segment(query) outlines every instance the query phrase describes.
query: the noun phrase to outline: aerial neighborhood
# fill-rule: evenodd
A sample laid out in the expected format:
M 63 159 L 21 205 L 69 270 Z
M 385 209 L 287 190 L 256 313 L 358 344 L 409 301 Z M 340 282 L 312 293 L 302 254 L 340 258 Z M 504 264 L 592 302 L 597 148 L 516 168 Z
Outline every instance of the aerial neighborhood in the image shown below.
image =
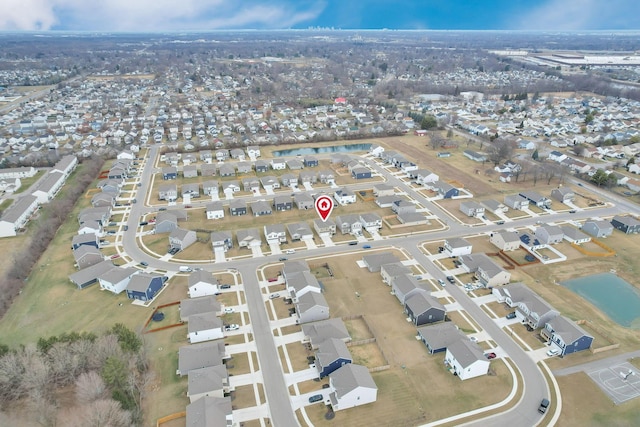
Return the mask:
M 5 256 L 0 334 L 16 346 L 0 351 L 0 396 L 22 408 L 39 402 L 64 423 L 66 413 L 120 414 L 126 425 L 191 426 L 453 425 L 482 422 L 498 425 L 600 425 L 593 420 L 611 417 L 613 426 L 640 413 L 640 366 L 637 362 L 640 303 L 637 258 L 640 254 L 640 98 L 633 88 L 590 90 L 582 80 L 612 72 L 624 83 L 636 57 L 607 56 L 607 69 L 597 55 L 559 52 L 542 37 L 540 51 L 510 50 L 510 39 L 481 39 L 494 48 L 478 48 L 472 62 L 464 44 L 447 34 L 433 34 L 437 42 L 412 35 L 311 30 L 294 34 L 254 35 L 265 44 L 263 54 L 239 34 L 153 38 L 105 40 L 100 62 L 79 70 L 55 56 L 57 75 L 48 67 L 0 67 L 0 240 Z M 52 386 L 44 398 L 32 390 L 9 393 L 6 354 L 55 359 L 65 344 L 88 360 L 62 391 Z M 54 399 L 73 389 L 78 402 L 53 405 Z M 133 357 L 124 327 L 145 350 Z M 386 41 L 417 50 L 403 58 Z M 95 358 L 82 353 L 82 344 L 97 343 Z M 161 65 L 148 61 L 152 51 L 162 56 Z M 106 330 L 121 333 L 113 338 L 97 337 Z M 6 420 L 27 416 L 14 408 Z

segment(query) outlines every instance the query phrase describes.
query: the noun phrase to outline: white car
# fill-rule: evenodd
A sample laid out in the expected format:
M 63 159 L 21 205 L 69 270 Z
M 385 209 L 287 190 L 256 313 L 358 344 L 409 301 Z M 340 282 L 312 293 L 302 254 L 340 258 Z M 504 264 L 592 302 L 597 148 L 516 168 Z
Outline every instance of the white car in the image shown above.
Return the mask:
M 278 293 L 274 293 L 270 295 L 269 298 L 271 299 L 275 299 L 280 297 L 280 294 Z
M 228 324 L 230 325 L 226 325 L 225 328 L 226 331 L 232 331 L 240 329 L 238 324 Z
M 546 352 L 547 356 L 552 357 L 557 356 L 561 354 L 561 352 L 559 349 L 555 348 L 551 349 Z
M 227 306 L 224 310 L 224 313 L 227 314 L 233 313 L 235 312 L 234 308 L 228 307 Z

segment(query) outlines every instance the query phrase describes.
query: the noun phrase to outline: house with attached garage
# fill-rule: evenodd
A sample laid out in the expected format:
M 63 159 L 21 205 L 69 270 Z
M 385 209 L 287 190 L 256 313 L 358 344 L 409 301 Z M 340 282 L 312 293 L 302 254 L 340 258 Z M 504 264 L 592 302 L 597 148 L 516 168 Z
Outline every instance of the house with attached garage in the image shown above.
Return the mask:
M 83 289 L 97 282 L 98 282 L 98 277 L 108 271 L 115 267 L 111 260 L 106 260 L 90 266 L 74 273 L 69 276 L 70 281 L 76 285 L 79 289 Z
M 257 228 L 250 228 L 246 229 L 239 229 L 236 233 L 236 238 L 238 242 L 238 248 L 247 248 L 260 247 L 262 243 L 261 234 Z
M 466 272 L 475 273 L 475 277 L 486 287 L 502 285 L 508 283 L 512 274 L 505 270 L 484 253 L 474 253 L 476 254 L 463 255 L 459 257 L 460 265 Z
M 206 205 L 206 215 L 207 219 L 219 219 L 224 218 L 224 208 L 222 202 L 217 201 L 215 202 L 211 202 Z
M 292 209 L 293 207 L 293 202 L 290 196 L 288 195 L 279 195 L 274 197 L 274 199 L 273 204 L 276 211 L 288 211 Z
M 439 196 L 445 199 L 451 198 L 459 196 L 459 190 L 450 184 L 446 182 L 442 181 L 435 181 L 431 183 L 430 182 L 429 187 L 431 188 L 436 192 L 437 192 Z
M 83 246 L 90 246 L 95 248 L 99 248 L 99 241 L 98 236 L 94 233 L 84 233 L 76 235 L 72 238 L 72 247 L 71 245 L 72 250 L 76 250 Z
M 82 223 L 82 224 L 78 230 L 78 234 L 93 234 L 101 236 L 103 232 L 102 226 L 99 221 L 93 220 L 89 220 Z
M 443 305 L 438 300 L 434 298 L 425 290 L 419 289 L 418 291 L 411 294 L 406 297 L 404 303 L 404 311 L 415 326 L 420 326 L 426 324 L 444 321 L 445 319 L 446 311 Z
M 543 224 L 536 228 L 534 233 L 536 238 L 542 243 L 547 245 L 551 245 L 561 243 L 563 239 L 564 235 L 561 227 L 553 225 Z
M 417 184 L 423 185 L 435 182 L 439 180 L 439 176 L 431 171 L 426 169 L 418 169 L 410 172 L 410 178 L 415 180 Z
M 377 387 L 367 367 L 350 363 L 341 367 L 329 375 L 331 392 L 329 395 L 333 411 L 338 411 L 375 402 L 377 399 Z
M 216 366 L 191 370 L 188 375 L 188 388 L 187 395 L 192 403 L 204 397 L 212 397 L 223 398 L 225 394 L 230 392 L 229 379 L 229 375 L 225 364 Z M 221 417 L 211 419 L 219 421 Z
M 25 195 L 17 200 L 3 212 L 0 218 L 0 237 L 5 237 L 16 236 L 18 231 L 25 226 L 33 214 L 38 208 L 38 201 L 36 197 L 31 195 Z
M 260 182 L 265 190 L 272 190 L 281 188 L 279 178 L 275 176 L 264 176 L 259 179 Z
M 317 349 L 325 341 L 331 338 L 341 339 L 344 343 L 351 341 L 351 338 L 342 319 L 338 318 L 331 318 L 321 321 L 309 323 L 302 325 L 303 343 L 309 343 L 312 349 Z
M 182 210 L 172 210 L 170 211 L 166 211 L 158 212 L 154 226 L 154 232 L 157 234 L 164 233 L 168 233 L 174 230 L 178 227 L 178 221 L 187 220 L 187 215 L 186 211 Z
M 632 217 L 628 216 L 623 216 L 615 215 L 611 221 L 611 225 L 615 228 L 627 234 L 637 233 L 640 232 L 640 221 Z
M 236 171 L 234 165 L 228 164 L 223 164 L 218 166 L 218 173 L 220 177 L 225 177 L 234 176 L 236 175 Z
M 443 323 L 429 324 L 426 326 L 422 326 L 417 328 L 418 335 L 427 348 L 429 353 L 433 354 L 446 351 L 447 347 L 453 343 L 467 338 L 465 334 L 452 322 L 441 322 Z
M 481 202 L 481 203 L 485 208 L 485 210 L 487 210 L 492 213 L 497 215 L 508 212 L 509 208 L 504 204 L 499 202 L 496 200 L 492 199 L 488 199 Z
M 233 216 L 237 216 L 246 215 L 247 213 L 247 208 L 246 201 L 241 199 L 235 199 L 230 201 L 229 207 L 230 213 Z
M 561 187 L 551 190 L 551 197 L 556 200 L 562 203 L 573 202 L 575 198 L 575 194 L 570 188 L 566 187 Z
M 357 166 L 353 168 L 351 168 L 351 174 L 352 178 L 357 180 L 362 179 L 367 179 L 372 177 L 372 175 L 371 170 L 365 167 L 361 166 Z
M 490 362 L 484 355 L 482 350 L 476 343 L 464 338 L 452 343 L 447 347 L 445 355 L 445 362 L 461 380 L 465 380 L 484 375 L 488 373 Z
M 242 179 L 242 181 L 243 191 L 255 193 L 259 192 L 260 186 L 260 180 L 256 177 L 246 177 Z
M 264 226 L 264 233 L 268 244 L 275 243 L 286 243 L 287 241 L 286 232 L 285 228 L 283 224 L 271 224 Z
M 472 244 L 463 238 L 450 238 L 446 239 L 443 245 L 443 252 L 450 257 L 454 257 L 471 254 L 472 252 Z
M 515 210 L 519 210 L 528 209 L 529 205 L 529 200 L 519 195 L 506 195 L 504 201 L 505 205 L 506 205 L 510 208 Z
M 198 169 L 197 165 L 188 165 L 183 167 L 183 177 L 186 178 L 197 178 L 198 176 Z
M 373 195 L 376 197 L 388 196 L 392 196 L 396 193 L 394 187 L 388 184 L 384 183 L 378 183 L 373 186 Z
M 257 160 L 254 166 L 257 173 L 266 173 L 269 169 L 269 164 L 267 161 L 263 160 Z
M 129 282 L 134 275 L 139 272 L 139 270 L 131 267 L 127 268 L 123 267 L 113 267 L 113 268 L 103 273 L 98 276 L 98 281 L 100 285 L 100 289 L 110 291 L 115 294 L 119 294 L 125 290 Z
M 271 162 L 271 166 L 273 170 L 285 170 L 286 168 L 286 161 L 283 159 L 272 159 Z
M 498 230 L 490 233 L 490 242 L 501 250 L 506 252 L 511 251 L 517 250 L 520 246 L 520 239 L 519 235 L 514 231 Z
M 49 203 L 55 197 L 66 181 L 65 175 L 60 172 L 55 171 L 51 171 L 35 184 L 35 188 L 30 193 L 37 198 L 39 203 L 42 204 Z
M 92 246 L 84 245 L 73 251 L 73 254 L 75 263 L 79 270 L 89 267 L 98 263 L 104 261 L 105 257 L 100 251 L 100 250 Z
M 191 344 L 224 338 L 223 323 L 221 319 L 213 312 L 207 312 L 193 315 L 189 317 L 188 326 L 188 340 Z
M 194 298 L 218 294 L 219 290 L 218 281 L 213 277 L 212 273 L 204 270 L 196 270 L 191 273 L 188 278 L 188 288 L 187 292 L 190 298 Z
M 369 272 L 380 272 L 382 265 L 400 262 L 400 261 L 393 253 L 389 252 L 382 252 L 363 256 L 362 260 L 365 266 Z
M 556 348 L 560 350 L 562 356 L 568 355 L 576 352 L 590 349 L 594 338 L 590 335 L 579 325 L 563 316 L 557 316 L 546 323 L 540 334 L 542 337 L 548 341 L 552 349 Z
M 525 285 L 518 282 L 499 288 L 495 288 L 491 291 L 496 296 L 498 301 L 506 303 L 511 308 L 515 308 L 516 318 L 522 323 L 532 329 L 537 329 L 544 326 L 547 322 L 559 315 L 559 312 L 556 310 L 542 298 Z
M 313 232 L 307 223 L 303 221 L 304 222 L 299 222 L 285 225 L 288 231 L 292 241 L 296 241 L 303 240 L 313 239 Z
M 465 200 L 460 202 L 459 208 L 461 212 L 470 217 L 480 217 L 484 216 L 485 208 L 479 203 L 473 200 Z
M 549 199 L 543 196 L 537 192 L 532 190 L 528 190 L 526 191 L 522 191 L 518 194 L 528 200 L 531 203 L 540 208 L 547 209 L 551 208 L 552 201 Z
M 299 177 L 296 175 L 292 173 L 287 173 L 280 176 L 281 181 L 283 186 L 286 187 L 291 187 L 293 188 L 297 186 Z
M 207 164 L 209 163 L 201 165 L 201 176 L 206 177 L 216 176 L 217 168 L 215 164 Z
M 237 173 L 240 174 L 247 174 L 252 172 L 253 168 L 253 167 L 252 163 L 244 161 L 241 161 L 237 163 Z
M 306 210 L 314 208 L 314 199 L 307 193 L 300 192 L 294 194 L 293 199 L 296 206 L 299 210 Z
M 222 306 L 216 299 L 214 295 L 208 295 L 206 296 L 202 296 L 195 298 L 185 299 L 181 300 L 179 305 L 180 319 L 183 322 L 189 322 L 191 317 L 192 316 L 204 313 L 213 313 L 217 315 L 222 315 Z
M 178 366 L 176 374 L 180 376 L 188 375 L 191 370 L 223 365 L 223 360 L 231 358 L 226 353 L 225 344 L 223 340 L 217 340 L 208 342 L 187 345 L 179 347 L 178 356 Z M 201 399 L 210 399 L 205 397 Z
M 307 167 L 317 167 L 319 164 L 319 162 L 317 158 L 313 156 L 305 156 L 303 160 L 304 166 Z
M 319 181 L 324 184 L 329 184 L 333 185 L 335 182 L 335 175 L 333 171 L 329 170 L 323 170 L 318 172 L 317 176 Z
M 334 195 L 334 199 L 341 205 L 351 204 L 356 202 L 356 197 L 355 193 L 347 188 L 343 188 L 335 191 Z
M 392 292 L 396 297 L 403 306 L 407 298 L 417 292 L 423 290 L 417 279 L 412 275 L 400 275 L 395 277 L 391 280 L 391 284 Z
M 192 198 L 198 198 L 200 197 L 200 193 L 199 184 L 197 183 L 193 183 L 189 184 L 183 184 L 181 189 L 182 193 L 182 198 L 185 198 L 185 196 L 188 196 Z
M 335 221 L 328 217 L 325 222 L 318 218 L 316 218 L 313 223 L 314 228 L 320 237 L 325 236 L 331 236 L 335 235 L 336 231 L 336 225 Z
M 313 292 L 308 292 L 298 298 L 298 301 L 295 306 L 299 324 L 302 324 L 327 319 L 330 317 L 329 306 L 325 298 L 321 293 Z
M 341 230 L 341 234 L 362 235 L 362 225 L 359 216 L 355 214 L 348 214 L 344 215 L 337 216 L 335 220 L 337 229 Z
M 416 205 L 406 200 L 394 200 L 391 205 L 391 209 L 393 213 L 399 214 L 416 213 Z M 390 197 L 396 197 L 394 196 L 387 196 Z
M 169 233 L 169 246 L 180 250 L 184 250 L 193 244 L 197 241 L 197 236 L 195 231 L 185 229 L 178 227 Z
M 329 375 L 344 365 L 352 363 L 353 359 L 344 341 L 336 338 L 328 338 L 320 344 L 316 353 L 315 364 L 321 379 Z
M 101 192 L 94 195 L 91 200 L 91 205 L 94 207 L 98 207 L 107 206 L 114 207 L 116 200 L 116 193 L 109 193 Z
M 376 213 L 362 213 L 358 216 L 363 228 L 369 233 L 373 232 L 377 232 L 381 229 L 382 225 L 382 218 Z
M 145 273 L 138 273 L 132 277 L 128 284 L 126 289 L 127 297 L 132 300 L 137 300 L 145 302 L 152 301 L 165 284 L 166 277 L 160 275 Z
M 483 162 L 487 160 L 486 156 L 483 154 L 481 154 L 471 150 L 464 150 L 463 155 L 471 160 L 478 162 Z
M 247 149 L 247 155 L 251 158 L 256 158 L 261 156 L 261 152 L 259 146 L 257 146 L 253 145 L 255 146 L 248 146 Z
M 295 302 L 300 297 L 308 292 L 315 292 L 322 293 L 322 286 L 313 274 L 309 271 L 302 271 L 292 276 L 291 272 L 286 279 L 286 288 Z
M 603 238 L 609 236 L 613 233 L 613 226 L 610 222 L 603 220 L 586 220 L 582 227 L 582 231 L 594 237 Z
M 176 184 L 161 184 L 158 188 L 158 199 L 161 200 L 172 201 L 176 201 L 178 197 L 178 190 Z
M 215 231 L 210 234 L 210 239 L 214 253 L 216 248 L 223 248 L 225 252 L 233 247 L 233 242 L 231 233 L 227 231 Z
M 299 174 L 299 178 L 300 182 L 304 184 L 306 183 L 313 184 L 317 183 L 318 179 L 318 175 L 315 171 L 311 170 L 307 170 L 305 171 L 301 171 Z M 289 186 L 293 186 L 297 185 L 297 180 L 290 179 L 288 184 Z
M 381 276 L 384 283 L 390 286 L 394 279 L 400 276 L 408 275 L 412 274 L 412 270 L 408 267 L 404 265 L 400 262 L 393 262 L 381 265 L 380 270 Z
M 169 167 L 163 167 L 162 170 L 162 174 L 163 180 L 173 180 L 177 179 L 177 168 L 172 166 L 167 166 Z
M 272 209 L 269 203 L 263 200 L 259 200 L 259 201 L 254 202 L 251 204 L 251 208 L 253 215 L 257 217 L 260 216 L 271 215 L 272 213 Z
M 591 241 L 591 236 L 588 235 L 576 228 L 568 225 L 561 226 L 564 240 L 577 245 L 589 242 Z

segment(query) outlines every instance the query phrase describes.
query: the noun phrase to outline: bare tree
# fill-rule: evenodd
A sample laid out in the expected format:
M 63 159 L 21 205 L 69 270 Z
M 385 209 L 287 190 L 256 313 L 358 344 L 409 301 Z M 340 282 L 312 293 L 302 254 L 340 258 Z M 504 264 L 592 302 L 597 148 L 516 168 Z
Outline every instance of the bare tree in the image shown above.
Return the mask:
M 497 139 L 490 146 L 488 150 L 488 156 L 490 161 L 494 163 L 494 166 L 497 166 L 500 162 L 504 160 L 508 160 L 512 158 L 515 147 L 515 143 L 507 140 Z
M 130 412 L 122 409 L 119 403 L 110 399 L 101 399 L 79 407 L 73 412 L 69 411 L 66 415 L 65 425 L 72 427 L 100 427 L 104 426 L 115 427 L 130 427 L 132 423 Z
M 89 371 L 91 372 L 84 373 L 79 376 L 76 381 L 76 399 L 79 404 L 87 404 L 104 398 L 106 393 L 106 386 L 101 376 L 96 371 Z

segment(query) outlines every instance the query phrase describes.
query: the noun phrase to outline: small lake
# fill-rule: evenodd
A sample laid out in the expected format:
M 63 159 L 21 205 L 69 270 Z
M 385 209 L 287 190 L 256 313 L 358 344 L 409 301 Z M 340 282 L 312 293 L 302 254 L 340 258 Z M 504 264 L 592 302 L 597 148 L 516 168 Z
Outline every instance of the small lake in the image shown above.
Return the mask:
M 640 293 L 636 288 L 621 278 L 611 273 L 603 273 L 601 274 L 593 275 L 561 282 L 561 285 L 573 291 L 593 304 L 601 310 L 614 321 L 622 326 L 635 329 L 640 329 Z
M 347 145 L 339 145 L 323 147 L 310 147 L 291 149 L 274 151 L 272 156 L 279 157 L 287 156 L 306 155 L 333 153 L 344 153 L 360 151 L 369 151 L 372 144 L 349 144 Z

